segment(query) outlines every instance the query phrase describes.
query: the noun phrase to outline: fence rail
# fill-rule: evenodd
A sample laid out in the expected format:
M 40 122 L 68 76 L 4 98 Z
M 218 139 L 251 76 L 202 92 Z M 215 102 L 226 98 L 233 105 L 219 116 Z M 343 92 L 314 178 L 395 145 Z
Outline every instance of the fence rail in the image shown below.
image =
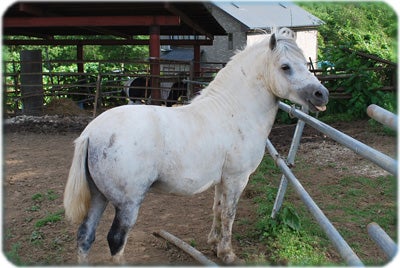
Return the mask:
M 279 101 L 279 108 L 293 116 L 299 119 L 289 151 L 288 156 L 288 164 L 282 159 L 270 141 L 267 139 L 266 148 L 275 161 L 283 173 L 271 216 L 274 217 L 279 211 L 282 205 L 287 186 L 289 180 L 304 203 L 328 237 L 347 264 L 353 266 L 364 266 L 361 261 L 315 203 L 310 196 L 297 179 L 288 166 L 294 163 L 294 159 L 298 148 L 305 123 L 325 134 L 341 144 L 352 150 L 356 153 L 373 162 L 379 166 L 397 176 L 397 161 L 386 155 L 360 142 L 312 117 L 307 114 L 307 109 L 302 108 L 303 112 Z M 397 251 L 397 246 L 382 229 L 375 226 L 375 224 L 370 224 L 368 227 L 369 234 L 384 251 L 390 259 L 394 257 Z M 393 120 L 397 122 L 397 116 L 385 113 Z
M 166 84 L 187 80 L 194 80 L 210 82 L 215 74 L 223 67 L 225 63 L 215 62 L 203 62 L 160 60 L 156 61 L 160 66 L 160 75 L 150 75 L 150 66 L 155 63 L 151 61 L 136 60 L 90 61 L 63 60 L 29 61 L 29 64 L 37 64 L 41 66 L 42 71 L 31 71 L 27 75 L 41 77 L 41 84 L 21 83 L 21 61 L 3 61 L 3 89 L 5 101 L 5 110 L 8 115 L 17 115 L 22 113 L 24 101 L 28 98 L 42 96 L 47 104 L 51 98 L 66 97 L 71 98 L 81 106 L 85 104 L 85 109 L 97 109 L 96 104 L 109 108 L 113 105 L 122 105 L 126 97 L 121 96 L 120 92 L 124 87 L 124 83 L 133 77 L 144 76 L 150 80 L 159 81 L 160 85 L 154 86 L 146 85 L 146 90 L 153 91 L 168 91 L 173 90 Z M 190 96 L 202 88 L 200 84 L 189 84 L 187 89 Z M 33 94 L 28 91 L 22 92 L 22 87 L 42 88 L 39 94 L 36 90 Z M 145 102 L 156 101 L 166 104 L 166 98 L 155 99 L 153 95 L 152 99 L 145 98 Z M 78 64 L 84 64 L 85 68 L 84 72 L 75 71 Z M 194 72 L 194 64 L 200 64 L 200 72 Z M 171 99 L 167 103 L 177 103 L 177 100 Z M 96 96 L 104 99 L 96 101 Z
M 327 135 L 336 141 L 352 150 L 353 151 L 376 164 L 382 168 L 397 176 L 397 161 L 390 157 L 370 147 L 347 135 L 312 117 L 284 103 L 280 102 L 279 104 L 279 108 L 293 116 L 298 118 L 304 121 L 308 124 L 314 128 Z
M 303 187 L 292 172 L 285 162 L 280 156 L 272 144 L 269 140 L 267 140 L 266 147 L 278 166 L 284 174 L 287 179 L 291 182 L 295 190 L 302 200 L 310 212 L 324 231 L 339 253 L 341 255 L 348 265 L 355 266 L 363 266 L 362 262 L 335 228 L 319 207 L 316 204 L 311 197 Z

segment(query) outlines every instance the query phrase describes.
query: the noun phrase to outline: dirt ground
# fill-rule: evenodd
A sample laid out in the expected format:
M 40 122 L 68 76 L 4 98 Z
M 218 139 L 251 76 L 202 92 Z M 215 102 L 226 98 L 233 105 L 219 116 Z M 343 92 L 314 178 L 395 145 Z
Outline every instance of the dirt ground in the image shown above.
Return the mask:
M 6 130 L 4 136 L 3 204 L 3 251 L 11 254 L 25 264 L 76 264 L 75 235 L 77 228 L 64 220 L 62 212 L 62 197 L 73 153 L 73 140 L 79 136 L 79 131 L 50 131 L 46 133 L 24 129 Z M 125 252 L 127 263 L 142 265 L 199 265 L 189 256 L 162 239 L 154 236 L 153 232 L 163 229 L 175 235 L 195 247 L 213 261 L 220 263 L 206 242 L 207 237 L 212 221 L 213 189 L 192 197 L 184 197 L 149 193 L 142 205 L 137 223 L 131 232 Z M 324 175 L 330 177 L 340 176 L 344 169 L 339 165 L 347 165 L 354 172 L 371 176 L 378 176 L 388 174 L 379 168 L 306 126 L 299 152 L 312 163 L 320 164 L 336 162 Z M 234 225 L 233 240 L 235 250 L 240 257 L 245 257 L 252 252 L 256 254 L 263 251 L 263 247 L 255 241 L 248 241 L 241 239 L 240 245 L 235 235 L 245 236 L 249 231 L 247 224 L 240 224 L 245 219 L 254 219 L 255 207 L 250 195 L 244 194 L 238 207 L 237 219 Z M 379 150 L 394 156 L 396 152 L 396 138 L 377 134 L 366 129 L 367 121 L 335 124 L 335 127 Z M 91 264 L 111 264 L 106 238 L 114 213 L 109 205 L 100 223 L 90 256 Z M 293 133 L 294 125 L 289 126 L 277 126 L 272 132 L 270 137 L 280 153 L 286 154 Z M 307 174 L 308 190 L 311 194 L 317 188 L 321 175 L 321 173 Z M 43 226 L 39 226 L 40 219 L 48 219 L 50 215 L 61 215 L 60 220 L 48 221 Z M 376 248 L 370 248 L 370 252 L 377 252 Z M 333 252 L 332 259 L 338 258 Z

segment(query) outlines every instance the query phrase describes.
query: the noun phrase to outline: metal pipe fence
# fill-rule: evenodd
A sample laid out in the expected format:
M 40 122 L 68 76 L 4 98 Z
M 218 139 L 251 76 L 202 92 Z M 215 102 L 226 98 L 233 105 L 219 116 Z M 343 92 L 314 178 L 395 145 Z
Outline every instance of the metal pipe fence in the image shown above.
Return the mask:
M 398 125 L 397 120 L 397 116 L 394 114 L 374 104 L 372 104 L 368 106 L 367 110 L 367 114 L 372 118 L 384 125 L 385 125 L 394 130 L 397 130 Z
M 314 118 L 308 115 L 306 109 L 298 110 L 286 104 L 279 102 L 279 108 L 289 113 L 290 115 L 299 119 L 290 148 L 288 156 L 287 163 L 281 158 L 271 142 L 267 140 L 266 147 L 283 173 L 274 205 L 271 217 L 275 217 L 282 205 L 287 186 L 287 179 L 291 182 L 296 191 L 300 197 L 326 234 L 346 263 L 353 266 L 362 266 L 363 264 L 357 256 L 348 245 L 319 208 L 291 171 L 289 166 L 293 165 L 295 156 L 299 145 L 305 123 L 306 123 L 362 156 L 395 175 L 397 175 L 397 161 L 386 155 L 337 130 Z M 373 223 L 368 226 L 368 232 L 373 239 L 382 249 L 389 258 L 393 258 L 397 251 L 397 246 L 381 228 Z M 379 111 L 379 118 L 386 118 L 380 121 L 388 121 L 386 117 L 390 117 L 390 121 L 397 121 L 397 115 L 389 114 L 384 111 Z
M 285 162 L 280 156 L 268 138 L 266 145 L 266 147 L 278 166 L 284 174 L 287 179 L 291 182 L 295 190 L 298 194 L 308 209 L 317 221 L 335 247 L 339 253 L 341 255 L 348 265 L 355 266 L 363 266 L 363 264 L 347 243 L 316 204 L 311 197 L 303 187 L 292 172 Z
M 396 244 L 378 224 L 374 222 L 370 222 L 367 227 L 368 233 L 369 235 L 382 250 L 388 257 L 389 259 L 393 259 L 397 253 L 398 249 Z
M 279 108 L 289 113 L 289 114 L 302 120 L 314 128 L 325 134 L 336 141 L 350 149 L 356 153 L 376 164 L 385 170 L 397 176 L 397 161 L 390 157 L 376 150 L 353 138 L 316 119 L 286 104 L 279 101 Z

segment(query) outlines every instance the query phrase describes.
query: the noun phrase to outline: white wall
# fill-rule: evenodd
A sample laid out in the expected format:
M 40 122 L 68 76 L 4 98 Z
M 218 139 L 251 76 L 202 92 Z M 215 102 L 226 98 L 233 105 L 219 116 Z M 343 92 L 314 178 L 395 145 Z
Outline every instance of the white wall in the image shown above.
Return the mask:
M 309 61 L 309 57 L 311 57 L 313 63 L 315 63 L 317 59 L 317 30 L 310 30 L 308 31 L 301 31 L 297 32 L 297 38 L 296 42 L 302 51 L 308 63 Z M 247 35 L 247 44 L 248 46 L 253 44 L 261 39 L 265 37 L 265 34 L 251 34 Z

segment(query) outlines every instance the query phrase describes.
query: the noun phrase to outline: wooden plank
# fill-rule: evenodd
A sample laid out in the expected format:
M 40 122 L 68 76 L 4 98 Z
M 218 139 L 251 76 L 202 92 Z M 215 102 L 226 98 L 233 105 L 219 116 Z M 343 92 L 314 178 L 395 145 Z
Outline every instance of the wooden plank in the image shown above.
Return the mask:
M 149 45 L 149 40 L 129 39 L 92 39 L 80 40 L 58 39 L 45 39 L 41 40 L 37 39 L 28 40 L 18 39 L 11 40 L 7 39 L 3 39 L 3 45 Z M 176 40 L 160 39 L 160 45 L 177 45 L 186 46 L 201 45 L 199 46 L 208 45 L 212 45 L 213 41 L 209 39 L 191 40 Z
M 20 27 L 26 28 L 39 27 L 77 27 L 100 26 L 149 26 L 153 25 L 172 26 L 176 26 L 180 25 L 180 16 L 72 16 L 70 17 L 7 17 L 3 18 L 3 28 Z
M 398 64 L 385 59 L 383 59 L 375 55 L 370 54 L 359 51 L 355 51 L 351 49 L 347 48 L 342 48 L 342 50 L 352 53 L 354 53 L 359 56 L 370 59 L 383 63 L 394 66 L 398 66 L 396 65 Z
M 200 263 L 203 265 L 208 266 L 218 266 L 218 265 L 207 258 L 200 252 L 183 241 L 175 236 L 169 233 L 164 230 L 160 230 L 159 232 L 154 232 L 153 234 L 161 237 L 172 243 L 187 253 Z

